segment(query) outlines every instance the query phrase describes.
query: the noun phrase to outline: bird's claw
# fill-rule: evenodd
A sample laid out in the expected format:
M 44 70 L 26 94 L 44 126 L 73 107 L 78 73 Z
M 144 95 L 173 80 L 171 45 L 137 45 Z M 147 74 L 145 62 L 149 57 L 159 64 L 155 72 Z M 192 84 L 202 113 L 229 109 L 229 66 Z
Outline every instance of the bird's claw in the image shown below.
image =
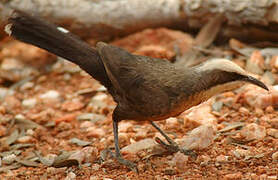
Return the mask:
M 197 158 L 197 154 L 193 151 L 192 150 L 188 150 L 181 148 L 177 145 L 178 144 L 172 141 L 168 143 L 170 144 L 165 143 L 163 140 L 159 139 L 161 138 L 156 137 L 155 139 L 157 143 L 158 143 L 164 148 L 170 152 L 173 153 L 178 152 L 178 151 L 195 159 Z

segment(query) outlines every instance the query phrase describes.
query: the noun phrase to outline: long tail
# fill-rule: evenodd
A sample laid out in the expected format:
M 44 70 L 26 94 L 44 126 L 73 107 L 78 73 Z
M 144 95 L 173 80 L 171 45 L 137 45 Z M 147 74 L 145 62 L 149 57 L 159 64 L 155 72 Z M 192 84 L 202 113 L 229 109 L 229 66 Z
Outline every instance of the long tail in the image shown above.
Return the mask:
M 84 70 L 88 73 L 94 78 L 99 81 L 108 88 L 112 85 L 107 75 L 100 57 L 96 49 L 91 47 L 86 43 L 81 40 L 76 36 L 69 32 L 64 28 L 58 27 L 39 18 L 17 10 L 16 9 L 8 20 L 9 24 L 5 25 L 5 31 L 10 35 L 17 39 L 26 43 L 31 44 L 46 50 L 54 54 L 64 58 L 80 66 Z

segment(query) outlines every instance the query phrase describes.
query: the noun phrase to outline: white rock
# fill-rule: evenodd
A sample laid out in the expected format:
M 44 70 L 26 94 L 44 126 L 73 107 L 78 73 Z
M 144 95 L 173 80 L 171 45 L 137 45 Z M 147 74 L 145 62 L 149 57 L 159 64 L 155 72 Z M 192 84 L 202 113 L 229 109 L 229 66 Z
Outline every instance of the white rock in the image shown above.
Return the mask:
M 66 180 L 75 180 L 76 178 L 76 174 L 72 172 L 69 172 L 65 179 Z
M 194 149 L 203 149 L 207 147 L 211 144 L 213 143 L 215 134 L 213 127 L 210 125 L 203 125 L 194 129 L 186 136 L 182 139 L 180 143 L 183 148 L 191 150 Z
M 275 138 L 278 139 L 278 129 L 270 128 L 271 129 L 267 129 L 267 133 L 270 137 L 271 136 Z
M 222 163 L 227 162 L 228 162 L 228 158 L 230 158 L 228 156 L 220 155 L 216 157 L 216 162 Z
M 85 147 L 82 149 L 77 151 L 70 155 L 69 159 L 76 159 L 80 164 L 84 162 L 89 162 L 94 158 L 93 156 L 97 157 L 98 150 L 96 148 L 92 147 Z
M 4 156 L 2 159 L 2 163 L 5 164 L 10 164 L 14 162 L 16 158 L 16 155 L 14 154 L 9 154 L 11 155 Z
M 199 125 L 212 125 L 216 131 L 217 119 L 211 112 L 212 112 L 211 104 L 210 106 L 211 101 L 208 101 L 192 108 L 188 111 L 185 113 L 187 113 L 184 117 L 184 122 L 185 126 L 194 124 L 195 127 Z
M 180 125 L 177 118 L 172 117 L 167 119 L 166 120 L 166 127 L 169 128 L 174 128 L 179 126 Z
M 252 154 L 251 153 L 251 152 L 247 150 L 241 149 L 237 149 L 233 151 L 232 151 L 235 156 L 235 157 L 240 158 L 244 158 Z
M 185 168 L 188 161 L 189 157 L 180 152 L 176 152 L 178 153 L 175 153 L 173 158 L 172 160 L 173 164 L 177 167 L 178 170 L 184 170 L 184 168 Z
M 273 152 L 272 157 L 273 161 L 278 162 L 278 151 L 274 153 Z
M 25 120 L 26 119 L 24 115 L 20 114 L 17 114 L 15 117 L 16 120 Z
M 135 153 L 134 154 L 141 150 L 146 149 L 152 148 L 152 147 L 156 146 L 156 144 L 154 140 L 149 138 L 142 140 L 137 142 L 133 144 L 131 144 L 121 149 L 121 152 L 131 153 Z
M 45 93 L 40 95 L 40 98 L 45 99 L 55 99 L 59 98 L 60 95 L 59 92 L 58 92 L 54 90 L 50 90 Z
M 12 58 L 6 58 L 2 61 L 1 68 L 1 69 L 6 70 L 20 69 L 24 68 L 24 64 L 20 61 L 18 59 Z
M 107 99 L 108 96 L 106 94 L 102 93 L 103 94 L 99 94 L 93 97 L 92 100 L 93 101 L 102 101 L 106 99 Z
M 22 106 L 26 108 L 32 108 L 37 104 L 37 100 L 34 98 L 29 98 L 31 99 L 26 99 L 22 101 Z
M 34 131 L 32 129 L 28 129 L 26 132 L 26 135 L 33 136 L 34 135 Z
M 28 143 L 32 142 L 33 138 L 31 136 L 27 135 L 28 136 L 23 136 L 17 139 L 17 142 L 22 143 Z
M 21 91 L 23 91 L 28 89 L 32 89 L 34 87 L 34 83 L 32 82 L 27 82 L 23 84 L 20 88 Z
M 252 123 L 250 124 L 249 124 L 241 129 L 240 133 L 242 137 L 244 137 L 247 141 L 252 140 L 258 140 L 263 139 L 266 135 L 266 131 L 265 127 L 257 125 L 256 123 Z
M 133 129 L 133 124 L 131 122 L 123 121 L 124 122 L 120 122 L 118 126 L 118 131 L 121 132 L 128 132 L 128 131 Z

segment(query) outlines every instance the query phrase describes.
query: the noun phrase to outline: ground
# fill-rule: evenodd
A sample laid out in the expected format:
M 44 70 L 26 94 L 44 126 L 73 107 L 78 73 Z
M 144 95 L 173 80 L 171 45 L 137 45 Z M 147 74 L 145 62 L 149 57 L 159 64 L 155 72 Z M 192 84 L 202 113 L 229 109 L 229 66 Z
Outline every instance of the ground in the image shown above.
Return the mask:
M 277 105 L 276 70 L 277 53 L 269 57 L 263 56 L 260 50 L 252 51 L 250 57 L 240 57 L 238 52 L 220 46 L 210 52 L 221 51 L 227 56 L 233 57 L 233 61 L 245 68 L 251 70 L 258 68 L 259 73 L 253 75 L 269 83 L 270 93 L 251 85 L 245 86 L 233 92 L 227 92 L 217 96 L 202 105 L 185 112 L 178 117 L 159 122 L 159 126 L 167 132 L 173 139 L 180 140 L 187 136 L 188 132 L 200 126 L 212 126 L 212 137 L 202 137 L 198 143 L 209 142 L 204 148 L 193 148 L 198 155 L 196 159 L 177 153 L 172 154 L 166 153 L 156 144 L 150 144 L 150 148 L 143 148 L 134 153 L 125 152 L 124 157 L 138 164 L 139 174 L 134 172 L 119 164 L 110 157 L 101 162 L 100 157 L 105 157 L 101 152 L 108 147 L 113 147 L 113 136 L 111 116 L 116 104 L 103 86 L 75 65 L 35 47 L 21 43 L 10 38 L 5 38 L 0 45 L 0 61 L 1 65 L 0 76 L 0 134 L 1 152 L 0 179 L 113 179 L 259 179 L 277 179 L 278 167 L 278 114 L 275 109 Z M 111 43 L 122 47 L 137 54 L 147 55 L 175 60 L 176 53 L 173 47 L 178 39 L 184 39 L 183 43 L 178 42 L 181 50 L 186 53 L 193 38 L 182 32 L 165 29 L 154 30 L 146 30 L 130 36 L 119 39 Z M 122 121 L 120 125 L 120 147 L 126 147 L 139 141 L 161 137 L 153 127 L 147 122 Z M 238 41 L 234 40 L 230 42 L 230 47 L 239 45 L 249 48 Z M 62 153 L 68 154 L 60 163 L 56 157 Z M 269 71 L 272 78 L 266 75 Z M 94 39 L 87 41 L 93 43 Z M 267 57 L 270 63 L 266 63 Z M 77 159 L 72 161 L 67 159 Z

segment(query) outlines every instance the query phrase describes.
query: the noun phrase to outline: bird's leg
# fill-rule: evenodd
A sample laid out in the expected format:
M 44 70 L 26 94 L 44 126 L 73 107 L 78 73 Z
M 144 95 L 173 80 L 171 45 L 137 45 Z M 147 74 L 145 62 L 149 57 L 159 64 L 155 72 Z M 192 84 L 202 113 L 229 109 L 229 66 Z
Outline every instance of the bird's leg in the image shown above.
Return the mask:
M 115 153 L 112 153 L 110 150 L 110 153 L 119 163 L 124 165 L 126 166 L 133 171 L 137 172 L 138 173 L 137 165 L 134 163 L 123 158 L 120 152 L 118 137 L 118 121 L 113 119 L 113 129 L 114 137 L 115 149 Z
M 169 151 L 174 153 L 179 151 L 184 154 L 187 155 L 192 156 L 190 157 L 196 158 L 196 153 L 191 150 L 184 149 L 179 147 L 177 143 L 172 140 L 165 132 L 161 130 L 159 126 L 152 121 L 151 120 L 151 125 L 160 132 L 163 137 L 167 140 L 169 144 L 165 143 L 164 141 L 157 137 L 156 139 L 156 143 L 157 142 L 161 145 L 166 149 Z

